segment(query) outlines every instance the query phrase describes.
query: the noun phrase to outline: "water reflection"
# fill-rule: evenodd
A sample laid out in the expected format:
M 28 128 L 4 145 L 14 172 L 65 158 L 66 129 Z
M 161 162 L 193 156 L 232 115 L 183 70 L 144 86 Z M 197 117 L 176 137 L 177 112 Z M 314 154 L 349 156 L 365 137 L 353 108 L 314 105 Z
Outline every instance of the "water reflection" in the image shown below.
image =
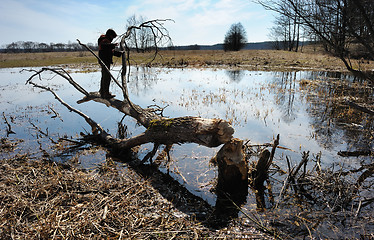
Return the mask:
M 344 102 L 346 96 L 360 103 L 373 102 L 373 88 L 366 85 L 359 79 L 338 73 L 312 72 L 285 72 L 279 73 L 217 70 L 142 68 L 131 68 L 128 86 L 133 102 L 145 107 L 154 104 L 161 106 L 169 105 L 165 110 L 165 115 L 175 117 L 188 115 L 231 120 L 235 129 L 235 138 L 248 139 L 255 143 L 271 142 L 272 137 L 280 134 L 282 140 L 280 144 L 294 151 L 280 151 L 281 156 L 285 154 L 299 160 L 301 151 L 310 151 L 315 154 L 322 152 L 325 164 L 336 162 L 338 150 L 361 149 L 371 149 L 374 129 L 373 117 L 348 107 Z M 51 132 L 73 136 L 87 127 L 85 122 L 56 103 L 52 96 L 48 93 L 37 91 L 23 84 L 28 77 L 27 73 L 18 73 L 17 69 L 3 69 L 0 73 L 2 78 L 1 109 L 9 119 L 12 114 L 14 125 L 13 130 L 17 133 L 17 137 L 30 138 L 28 131 L 19 130 L 20 126 L 30 125 L 26 119 L 36 119 Z M 191 169 L 190 162 L 198 160 L 201 168 L 200 175 L 208 175 L 207 180 L 216 173 L 205 163 L 217 149 L 208 149 L 197 146 L 183 145 L 173 152 L 173 158 L 180 160 L 175 167 L 180 168 L 193 177 L 187 178 L 190 185 L 201 186 L 195 179 L 199 172 Z M 76 107 L 91 116 L 115 135 L 118 123 L 123 115 L 99 104 L 90 102 Z M 54 78 L 46 83 L 58 89 L 58 94 L 72 105 L 81 96 L 69 87 L 64 80 Z M 95 73 L 75 73 L 71 75 L 89 91 L 97 91 L 100 75 Z M 126 123 L 129 132 L 133 135 L 143 131 L 132 119 L 127 118 Z M 52 114 L 38 117 L 39 112 L 48 112 L 51 107 L 60 114 L 60 118 L 51 118 Z M 118 96 L 122 95 L 113 85 L 111 90 Z M 1 128 L 6 129 L 7 125 L 3 122 Z
M 154 70 L 143 66 L 139 66 L 130 69 L 130 77 L 128 83 L 130 88 L 132 89 L 132 93 L 138 96 L 141 94 L 146 94 L 149 90 L 153 88 L 154 86 L 159 80 L 157 77 L 157 72 L 153 71 Z
M 296 126 L 302 118 L 309 123 L 307 127 L 310 129 L 309 138 L 313 139 L 321 145 L 321 149 L 328 149 L 336 152 L 340 149 L 348 150 L 361 149 L 372 149 L 373 123 L 373 117 L 360 111 L 350 108 L 346 102 L 348 99 L 352 99 L 356 102 L 364 104 L 373 102 L 373 89 L 358 78 L 340 73 L 312 72 L 284 72 L 282 73 L 274 73 L 272 80 L 269 84 L 269 89 L 273 89 L 274 95 L 274 102 L 280 110 L 282 115 L 281 118 L 284 123 Z
M 282 73 L 277 73 L 273 83 L 277 90 L 275 94 L 275 102 L 279 105 L 282 110 L 282 120 L 287 123 L 291 123 L 296 119 L 297 111 L 298 111 L 297 106 L 294 105 L 295 99 L 295 93 L 296 95 L 298 85 L 297 84 L 297 72 L 280 72 Z
M 281 138 L 280 144 L 284 149 L 277 150 L 276 163 L 285 170 L 288 164 L 283 160 L 285 155 L 295 162 L 299 160 L 302 152 L 306 151 L 322 156 L 322 164 L 327 165 L 347 161 L 351 167 L 359 166 L 361 159 L 346 160 L 337 156 L 338 150 L 363 149 L 372 149 L 374 132 L 373 117 L 349 107 L 344 103 L 347 97 L 359 103 L 373 102 L 374 95 L 373 88 L 359 79 L 338 73 L 312 72 L 284 72 L 280 73 L 191 69 L 132 68 L 128 85 L 132 101 L 144 107 L 153 104 L 161 106 L 170 105 L 165 110 L 165 115 L 175 117 L 188 115 L 231 120 L 236 132 L 235 137 L 249 140 L 253 143 L 263 143 L 271 141 L 278 133 Z M 41 137 L 28 121 L 31 120 L 44 131 L 48 129 L 50 137 L 75 136 L 88 127 L 84 121 L 55 102 L 50 94 L 32 89 L 24 84 L 29 76 L 16 70 L 2 69 L 0 75 L 3 80 L 0 95 L 0 110 L 10 122 L 15 133 L 12 137 L 24 139 L 28 149 L 33 152 L 41 146 L 45 149 L 49 140 Z M 180 146 L 174 146 L 171 155 L 173 161 L 169 167 L 171 176 L 192 193 L 203 198 L 213 206 L 222 204 L 215 194 L 210 191 L 217 175 L 216 169 L 209 165 L 209 160 L 219 149 L 210 149 L 192 144 L 185 144 Z M 96 120 L 106 129 L 115 136 L 117 124 L 124 116 L 114 110 L 93 102 L 77 105 L 75 101 L 81 97 L 63 80 L 55 79 L 51 81 L 45 83 L 57 88 L 59 95 L 65 100 Z M 72 76 L 89 91 L 95 91 L 98 87 L 100 73 L 76 73 Z M 125 123 L 130 136 L 145 130 L 133 120 L 127 117 Z M 96 164 L 89 161 L 87 157 L 79 157 L 81 165 L 91 167 Z M 245 202 L 250 209 L 255 203 L 255 198 L 250 193 Z M 6 136 L 7 125 L 2 121 L 0 126 L 2 137 Z M 55 114 L 48 112 L 51 107 L 60 114 L 60 118 L 51 118 Z M 150 148 L 146 146 L 138 152 L 140 159 Z M 119 90 L 112 86 L 112 92 L 121 97 Z M 101 158 L 103 154 L 99 153 L 96 158 Z M 161 171 L 167 172 L 162 166 Z
M 232 82 L 239 82 L 243 79 L 245 72 L 242 70 L 237 69 L 235 70 L 226 70 L 226 73 L 228 77 L 229 77 Z
M 373 94 L 373 88 L 365 84 L 357 78 L 345 76 L 340 73 L 328 74 L 319 74 L 314 81 L 306 82 L 301 83 L 301 96 L 309 106 L 308 111 L 311 121 L 311 125 L 315 129 L 315 133 L 321 144 L 327 148 L 332 148 L 343 141 L 347 144 L 347 150 L 366 149 L 372 149 L 373 123 L 373 116 L 351 108 L 347 105 L 346 100 L 351 99 L 361 104 L 372 103 L 374 99 Z

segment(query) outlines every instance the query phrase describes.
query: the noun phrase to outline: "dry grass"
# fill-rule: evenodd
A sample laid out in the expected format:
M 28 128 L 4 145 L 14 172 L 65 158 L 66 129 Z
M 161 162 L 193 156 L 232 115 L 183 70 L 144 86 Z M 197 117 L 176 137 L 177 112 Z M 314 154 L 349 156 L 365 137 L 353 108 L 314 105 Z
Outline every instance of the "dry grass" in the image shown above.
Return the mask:
M 93 56 L 88 52 L 49 52 L 47 53 L 15 53 L 17 54 L 9 53 L 0 53 L 0 68 L 21 67 L 30 67 L 49 66 L 54 65 L 73 64 L 82 65 L 96 63 L 97 61 L 94 56 Z
M 191 221 L 183 214 L 174 209 L 170 203 L 162 198 L 149 184 L 146 180 L 140 178 L 130 171 L 118 171 L 113 163 L 103 167 L 97 172 L 86 172 L 70 167 L 47 161 L 28 161 L 23 155 L 16 159 L 0 161 L 0 196 L 1 206 L 0 217 L 1 221 L 0 232 L 0 239 L 86 239 L 93 238 L 97 239 L 106 238 L 124 239 L 131 238 L 143 239 L 150 238 L 161 238 L 206 236 L 208 230 L 197 222 Z
M 1 159 L 0 164 L 0 239 L 199 239 L 203 238 L 216 239 L 239 235 L 251 239 L 265 236 L 257 232 L 251 227 L 245 230 L 231 227 L 218 230 L 209 228 L 193 214 L 187 214 L 176 207 L 174 199 L 185 203 L 192 200 L 182 194 L 174 193 L 172 188 L 158 177 L 156 181 L 166 186 L 168 194 L 172 196 L 170 201 L 153 186 L 155 184 L 151 176 L 148 180 L 130 168 L 119 167 L 116 163 L 110 160 L 93 171 L 85 171 L 69 165 L 61 164 L 44 159 L 40 160 L 30 160 L 26 153 L 10 159 Z M 15 148 L 17 143 L 2 138 L 0 152 L 8 152 Z M 193 200 L 191 204 L 197 212 L 202 210 Z M 213 214 L 207 210 L 206 214 Z
M 236 52 L 225 52 L 221 50 L 204 50 L 176 51 L 172 50 L 168 51 L 161 51 L 159 56 L 150 64 L 154 66 L 179 67 L 236 67 L 249 70 L 282 71 L 295 70 L 316 70 L 347 71 L 344 65 L 339 59 L 309 47 L 303 49 L 303 52 L 296 52 L 269 50 L 244 50 Z M 96 59 L 87 52 L 56 52 L 52 53 L 36 53 L 0 54 L 0 68 L 15 67 L 24 67 L 45 66 L 69 64 L 78 67 L 86 67 L 89 65 L 97 65 Z M 152 58 L 152 54 L 131 53 L 132 64 L 147 64 Z M 374 61 L 352 61 L 355 68 L 365 70 L 374 69 Z M 117 64 L 121 61 L 116 58 Z
M 285 51 L 265 50 L 244 50 L 237 52 L 211 51 L 167 51 L 161 52 L 162 59 L 158 58 L 154 64 L 159 64 L 173 67 L 177 66 L 209 67 L 221 66 L 224 67 L 236 67 L 249 70 L 266 70 L 276 71 L 308 69 L 331 70 L 337 70 L 342 71 L 346 69 L 339 59 L 323 54 L 299 52 L 298 53 Z

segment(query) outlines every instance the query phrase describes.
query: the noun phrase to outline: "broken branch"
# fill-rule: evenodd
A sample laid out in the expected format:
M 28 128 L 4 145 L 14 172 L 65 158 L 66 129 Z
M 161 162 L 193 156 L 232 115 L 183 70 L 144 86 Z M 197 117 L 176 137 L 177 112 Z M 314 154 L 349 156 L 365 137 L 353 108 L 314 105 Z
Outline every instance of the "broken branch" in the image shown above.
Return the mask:
M 9 136 L 11 134 L 16 134 L 14 133 L 16 132 L 12 131 L 11 126 L 7 120 L 7 119 L 4 112 L 3 111 L 3 116 L 4 120 L 7 125 L 8 129 L 7 130 L 7 136 Z

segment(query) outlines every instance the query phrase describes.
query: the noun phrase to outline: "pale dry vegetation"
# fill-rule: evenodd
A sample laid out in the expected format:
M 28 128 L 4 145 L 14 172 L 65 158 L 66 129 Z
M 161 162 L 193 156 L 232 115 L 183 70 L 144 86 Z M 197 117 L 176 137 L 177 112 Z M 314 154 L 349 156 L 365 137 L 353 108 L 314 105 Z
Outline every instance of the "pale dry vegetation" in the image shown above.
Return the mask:
M 82 170 L 71 165 L 57 163 L 44 158 L 36 160 L 27 154 L 18 155 L 14 157 L 0 161 L 0 239 L 181 239 L 199 239 L 203 238 L 218 239 L 228 237 L 242 236 L 248 238 L 267 238 L 263 234 L 256 232 L 252 226 L 243 231 L 234 226 L 217 230 L 206 224 L 209 220 L 215 221 L 212 208 L 198 198 L 192 199 L 186 196 L 183 190 L 174 188 L 158 176 L 152 176 L 158 173 L 155 169 L 137 172 L 130 168 L 124 168 L 109 159 L 93 171 Z M 1 153 L 12 151 L 17 147 L 17 142 L 2 138 L 0 148 Z M 154 188 L 155 184 L 164 185 L 164 191 Z M 182 206 L 185 210 L 187 205 L 191 205 L 189 212 L 178 210 Z M 193 212 L 200 214 L 204 211 L 204 219 L 199 219 Z M 162 195 L 166 192 L 168 196 Z
M 47 66 L 56 65 L 71 64 L 82 65 L 95 63 L 97 62 L 93 56 L 88 52 L 57 52 L 35 53 L 0 53 L 0 68 L 19 67 L 30 67 Z
M 178 67 L 237 67 L 242 69 L 251 70 L 279 71 L 300 70 L 340 71 L 345 72 L 346 68 L 340 59 L 324 53 L 318 48 L 312 46 L 304 47 L 303 52 L 294 52 L 274 50 L 244 50 L 236 52 L 225 52 L 221 50 L 175 50 L 161 51 L 159 56 L 151 63 L 148 62 L 152 59 L 152 54 L 142 53 L 132 53 L 131 58 L 131 64 L 147 64 L 153 66 Z M 36 53 L 0 54 L 0 68 L 13 67 L 31 67 L 35 66 L 68 65 L 74 65 L 78 67 L 99 67 L 96 59 L 87 52 L 55 52 L 51 53 Z M 353 65 L 358 69 L 367 70 L 374 70 L 374 61 L 364 60 L 360 60 L 352 60 Z M 115 58 L 116 64 L 120 66 L 120 61 Z
M 244 50 L 236 52 L 212 51 L 196 51 L 165 51 L 161 53 L 162 57 L 152 64 L 174 67 L 188 66 L 199 67 L 213 67 L 217 66 L 222 67 L 235 67 L 248 70 L 265 70 L 278 71 L 301 70 L 324 70 L 345 71 L 345 68 L 339 59 L 333 57 L 326 54 L 316 53 L 310 51 L 306 52 L 296 52 L 269 50 Z M 374 67 L 374 63 L 370 63 L 368 67 Z

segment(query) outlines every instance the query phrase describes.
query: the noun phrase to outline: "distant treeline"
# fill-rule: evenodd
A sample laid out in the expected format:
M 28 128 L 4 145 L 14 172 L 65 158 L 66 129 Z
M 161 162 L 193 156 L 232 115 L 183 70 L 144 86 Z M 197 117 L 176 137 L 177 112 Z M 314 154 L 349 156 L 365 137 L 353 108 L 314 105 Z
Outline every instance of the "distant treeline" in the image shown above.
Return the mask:
M 178 46 L 172 47 L 168 47 L 168 49 L 179 50 L 223 50 L 224 48 L 224 44 L 206 45 L 200 45 L 194 44 L 196 45 Z M 242 49 L 254 49 L 258 50 L 265 49 L 273 49 L 273 42 L 260 42 L 258 43 L 247 43 L 245 47 Z
M 49 43 L 51 44 L 26 41 L 19 41 L 6 45 L 6 47 L 0 50 L 0 52 L 5 53 L 24 53 L 47 52 L 64 52 L 85 51 L 85 49 L 77 43 L 72 43 L 70 42 L 66 44 L 62 43 Z M 167 50 L 223 50 L 223 44 L 207 45 L 196 45 L 178 46 L 171 46 L 160 49 Z M 265 41 L 267 42 L 247 43 L 243 49 L 250 50 L 258 50 L 277 49 L 277 43 L 273 41 Z M 89 42 L 87 45 L 93 50 L 96 51 L 98 50 L 98 46 Z M 302 42 L 301 45 L 306 45 L 311 42 Z
M 42 52 L 67 52 L 82 51 L 84 50 L 82 46 L 81 46 L 77 43 L 72 43 L 70 42 L 66 44 L 62 43 L 51 43 L 49 44 L 45 43 L 41 43 L 29 41 L 17 41 L 19 42 L 14 42 L 5 46 L 6 47 L 0 50 L 3 53 L 21 53 Z M 98 46 L 91 43 L 88 44 L 87 44 L 90 48 L 94 50 L 98 50 Z
M 174 50 L 223 50 L 224 48 L 224 44 L 206 45 L 199 45 L 195 44 L 195 45 L 180 46 L 176 46 L 168 47 L 165 49 Z M 264 42 L 248 43 L 241 49 L 250 50 L 264 50 L 275 49 L 279 49 L 279 43 L 274 41 L 266 41 Z M 313 42 L 305 42 L 307 41 L 299 43 L 301 46 L 305 46 L 312 43 Z M 280 43 L 283 44 L 287 44 L 285 41 L 284 43 Z

